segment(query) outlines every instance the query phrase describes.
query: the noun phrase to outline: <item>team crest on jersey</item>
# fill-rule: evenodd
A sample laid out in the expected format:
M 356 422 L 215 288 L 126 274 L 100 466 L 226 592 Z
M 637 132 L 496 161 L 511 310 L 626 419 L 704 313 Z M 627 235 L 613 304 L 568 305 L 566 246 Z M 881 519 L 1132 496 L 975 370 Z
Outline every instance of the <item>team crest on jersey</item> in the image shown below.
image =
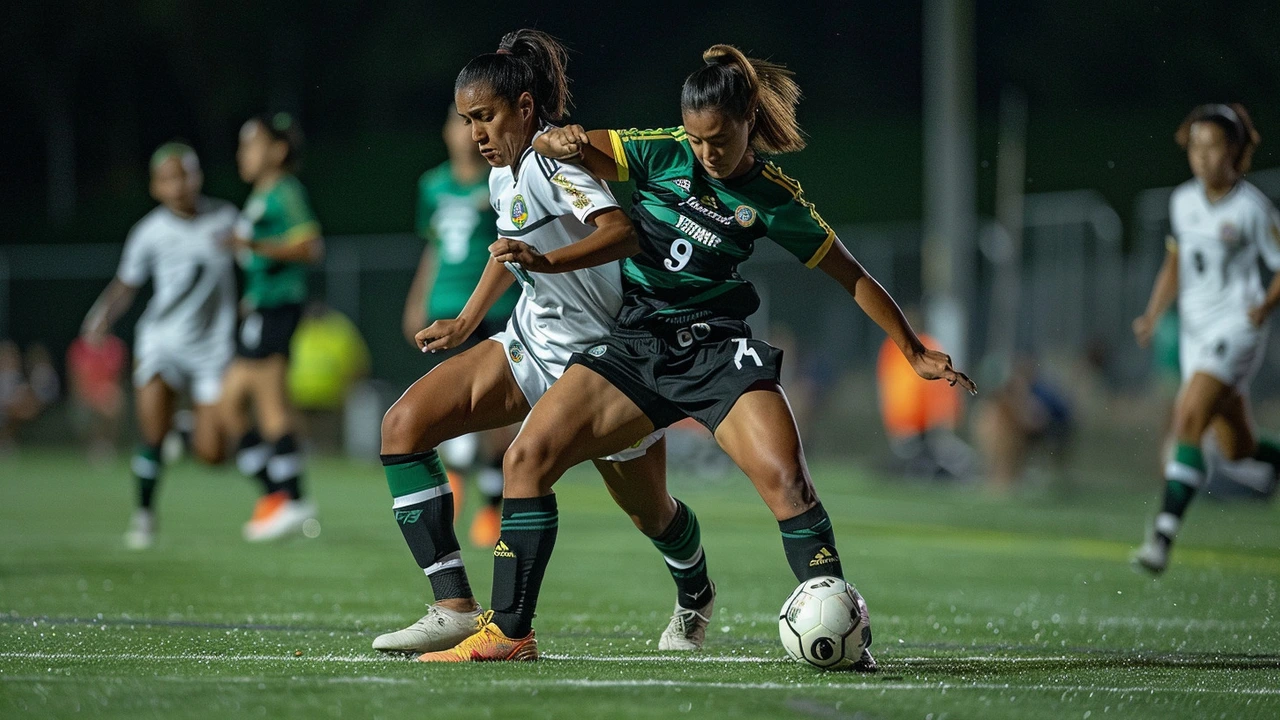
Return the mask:
M 509 347 L 509 354 L 513 362 L 520 363 L 524 357 L 524 350 L 522 344 L 517 340 L 513 340 Z
M 561 173 L 558 173 L 551 178 L 551 182 L 564 190 L 571 197 L 571 203 L 575 209 L 581 210 L 587 207 L 591 204 L 591 200 L 584 192 L 579 189 Z
M 1225 245 L 1229 247 L 1234 247 L 1240 243 L 1240 235 L 1239 228 L 1232 223 L 1224 222 L 1219 229 L 1220 240 Z
M 602 344 L 591 347 L 587 352 L 587 354 L 593 357 L 600 357 L 604 355 L 607 350 L 607 346 Z
M 672 182 L 678 187 L 686 192 L 691 192 L 691 183 L 689 179 L 683 178 L 678 178 Z
M 757 217 L 757 213 L 755 209 L 746 205 L 740 205 L 736 208 L 734 216 L 739 225 L 745 228 L 753 225 Z
M 510 216 L 513 223 L 517 229 L 523 228 L 529 218 L 528 208 L 525 200 L 521 194 L 518 194 L 513 198 L 510 210 Z

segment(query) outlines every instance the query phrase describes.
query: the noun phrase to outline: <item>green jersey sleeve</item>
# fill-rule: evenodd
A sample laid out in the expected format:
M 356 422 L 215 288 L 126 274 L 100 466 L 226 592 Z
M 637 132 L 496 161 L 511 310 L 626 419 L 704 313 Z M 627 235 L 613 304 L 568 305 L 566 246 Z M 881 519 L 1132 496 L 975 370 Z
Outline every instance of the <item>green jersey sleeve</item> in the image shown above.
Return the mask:
M 280 212 L 281 230 L 278 234 L 284 241 L 289 242 L 308 239 L 320 235 L 320 225 L 309 203 L 306 190 L 296 178 L 290 176 L 277 185 L 276 194 Z
M 634 179 L 641 182 L 651 179 L 665 170 L 687 165 L 687 137 L 683 127 L 643 130 L 635 129 L 609 130 L 609 136 L 620 182 Z
M 835 233 L 819 214 L 813 204 L 805 199 L 801 185 L 772 166 L 766 166 L 762 176 L 786 189 L 791 198 L 781 204 L 764 212 L 768 237 L 781 246 L 810 268 L 817 266 L 825 256 L 836 239 Z

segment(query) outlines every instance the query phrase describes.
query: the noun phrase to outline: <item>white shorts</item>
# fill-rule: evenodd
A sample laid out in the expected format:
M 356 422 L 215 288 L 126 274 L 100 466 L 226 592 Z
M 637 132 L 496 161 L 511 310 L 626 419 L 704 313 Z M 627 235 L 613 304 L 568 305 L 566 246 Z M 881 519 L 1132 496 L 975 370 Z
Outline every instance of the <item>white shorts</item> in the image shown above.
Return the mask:
M 135 387 L 142 387 L 158 375 L 166 385 L 178 391 L 189 393 L 193 403 L 197 405 L 214 405 L 221 399 L 224 375 L 231 358 L 230 345 L 226 351 L 210 353 L 187 349 L 180 352 L 169 349 L 139 347 L 133 377 Z
M 1266 343 L 1266 332 L 1257 329 L 1236 327 L 1217 329 L 1202 333 L 1181 332 L 1179 340 L 1180 363 L 1182 379 L 1184 386 L 1195 373 L 1205 373 L 1245 394 L 1251 381 L 1260 368 Z
M 566 369 L 567 355 L 549 347 L 529 347 L 530 342 L 537 342 L 537 336 L 524 336 L 514 327 L 513 321 L 509 321 L 505 330 L 490 338 L 504 347 L 509 366 L 524 396 L 532 408 Z M 649 448 L 665 435 L 665 429 L 658 429 L 623 451 L 600 459 L 611 462 L 624 462 L 644 456 Z

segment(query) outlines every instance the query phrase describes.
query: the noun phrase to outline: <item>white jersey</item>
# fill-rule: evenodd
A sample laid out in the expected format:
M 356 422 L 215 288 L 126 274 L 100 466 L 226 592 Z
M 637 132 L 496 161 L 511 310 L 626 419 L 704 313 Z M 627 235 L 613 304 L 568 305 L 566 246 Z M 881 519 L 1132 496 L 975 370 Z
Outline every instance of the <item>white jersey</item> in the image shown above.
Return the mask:
M 1247 313 L 1265 298 L 1258 262 L 1260 258 L 1273 270 L 1280 268 L 1280 214 L 1258 188 L 1242 180 L 1220 200 L 1210 203 L 1201 184 L 1194 179 L 1179 186 L 1171 197 L 1170 215 L 1172 229 L 1171 244 L 1178 253 L 1178 304 L 1180 324 L 1179 355 L 1184 383 L 1198 373 L 1207 374 L 1245 394 L 1261 363 L 1266 332 L 1250 323 Z
M 1243 180 L 1217 202 L 1210 203 L 1200 182 L 1193 179 L 1179 186 L 1173 193 L 1170 203 L 1172 238 L 1179 256 L 1179 282 L 1178 309 L 1182 332 L 1196 337 L 1223 327 L 1250 330 L 1247 312 L 1262 302 L 1265 294 L 1258 265 L 1259 256 L 1272 271 L 1280 269 L 1280 215 L 1266 196 L 1253 185 Z
M 620 263 L 616 262 L 559 274 L 532 274 L 515 264 L 506 264 L 523 288 L 505 331 L 491 338 L 504 346 L 513 376 L 531 407 L 565 371 L 571 355 L 588 349 L 609 334 L 622 302 Z M 544 255 L 588 237 L 595 229 L 585 221 L 599 212 L 619 207 L 608 187 L 581 168 L 545 159 L 529 149 L 522 155 L 517 174 L 509 167 L 492 169 L 490 176 L 490 200 L 498 215 L 497 235 L 525 242 Z M 658 430 L 618 453 L 603 459 L 623 463 L 642 456 L 666 431 Z
M 530 148 L 523 155 L 516 175 L 510 167 L 492 169 L 490 176 L 490 200 L 498 216 L 497 235 L 527 243 L 543 255 L 586 238 L 595 228 L 585 222 L 590 216 L 619 205 L 609 189 L 582 168 L 540 157 Z M 620 264 L 612 263 L 560 274 L 533 274 L 509 262 L 508 266 L 524 289 L 512 314 L 511 327 L 541 359 L 563 366 L 571 353 L 583 350 L 609 333 L 622 301 Z
M 224 201 L 201 197 L 198 202 L 196 216 L 190 219 L 181 218 L 162 206 L 156 208 L 135 225 L 127 238 L 117 275 L 119 281 L 136 288 L 153 279 L 154 293 L 137 325 L 135 352 L 140 358 L 161 351 L 191 356 L 212 355 L 229 357 L 233 351 L 236 314 L 236 293 L 233 258 L 224 243 L 237 220 L 238 212 L 234 206 Z

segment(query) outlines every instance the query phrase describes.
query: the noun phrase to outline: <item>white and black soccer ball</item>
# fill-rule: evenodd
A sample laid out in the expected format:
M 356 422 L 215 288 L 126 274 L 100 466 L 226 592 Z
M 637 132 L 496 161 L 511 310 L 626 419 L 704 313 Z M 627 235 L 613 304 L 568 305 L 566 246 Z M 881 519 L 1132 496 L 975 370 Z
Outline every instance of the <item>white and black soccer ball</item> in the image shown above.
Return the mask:
M 834 576 L 825 576 L 808 580 L 800 584 L 782 606 L 779 619 L 779 631 L 783 646 L 792 658 L 826 670 L 847 668 L 858 660 L 870 641 L 871 633 L 865 604 L 853 586 Z

